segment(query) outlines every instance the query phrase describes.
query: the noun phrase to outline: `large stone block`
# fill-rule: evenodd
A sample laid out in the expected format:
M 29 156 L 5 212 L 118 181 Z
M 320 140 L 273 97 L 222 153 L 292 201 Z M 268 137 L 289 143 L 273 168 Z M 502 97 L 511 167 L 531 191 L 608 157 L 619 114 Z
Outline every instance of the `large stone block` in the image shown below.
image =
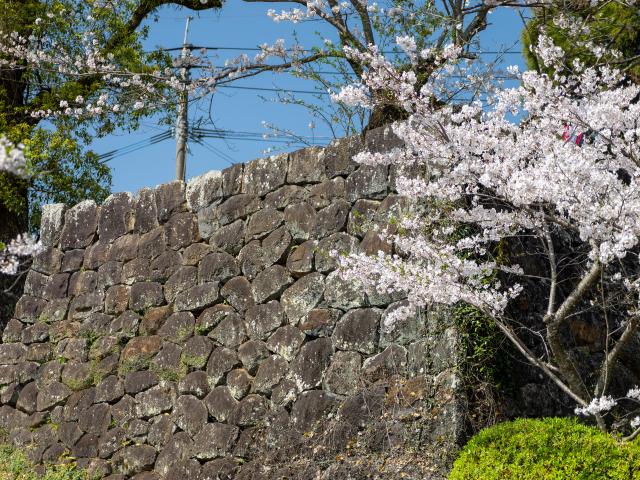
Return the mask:
M 297 324 L 309 311 L 317 306 L 323 297 L 325 286 L 325 279 L 320 273 L 312 272 L 298 280 L 283 293 L 281 299 L 281 303 L 288 320 L 292 324 Z
M 64 225 L 61 232 L 60 245 L 63 250 L 68 250 L 76 248 L 85 248 L 91 244 L 96 234 L 98 209 L 95 202 L 91 200 L 87 200 L 80 203 L 66 211 Z
M 42 213 L 40 229 L 40 240 L 43 245 L 50 247 L 56 246 L 60 239 L 64 222 L 64 218 L 66 207 L 64 204 L 47 204 L 42 206 Z
M 281 154 L 272 156 L 267 158 L 263 158 L 249 162 L 244 165 L 244 173 L 242 181 L 242 192 L 245 193 L 263 196 L 270 192 L 275 190 L 284 184 L 287 175 L 288 159 L 288 154 Z
M 223 179 L 220 171 L 211 171 L 194 178 L 189 181 L 186 186 L 186 193 L 187 205 L 191 211 L 196 212 L 222 199 L 223 194 L 222 187 Z
M 103 243 L 108 243 L 125 234 L 130 230 L 132 221 L 132 196 L 128 193 L 117 193 L 111 195 L 105 200 L 100 209 L 98 220 L 98 236 Z

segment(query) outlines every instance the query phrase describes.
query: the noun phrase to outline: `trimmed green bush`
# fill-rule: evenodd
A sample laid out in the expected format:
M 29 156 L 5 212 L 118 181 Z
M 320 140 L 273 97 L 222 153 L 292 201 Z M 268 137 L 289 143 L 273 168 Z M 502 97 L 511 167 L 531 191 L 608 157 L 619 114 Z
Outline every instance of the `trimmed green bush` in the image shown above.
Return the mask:
M 547 418 L 543 419 L 521 419 L 496 425 L 481 431 L 468 442 L 455 462 L 448 480 L 491 480 L 495 479 L 540 480 L 595 480 L 640 479 L 640 444 L 636 442 L 620 442 L 610 435 L 602 432 L 596 428 L 580 424 L 575 419 L 563 418 Z
M 0 445 L 0 480 L 89 480 L 89 476 L 83 471 L 77 468 L 73 462 L 56 465 L 48 465 L 43 475 L 38 475 L 33 466 L 26 457 L 23 452 L 7 445 Z

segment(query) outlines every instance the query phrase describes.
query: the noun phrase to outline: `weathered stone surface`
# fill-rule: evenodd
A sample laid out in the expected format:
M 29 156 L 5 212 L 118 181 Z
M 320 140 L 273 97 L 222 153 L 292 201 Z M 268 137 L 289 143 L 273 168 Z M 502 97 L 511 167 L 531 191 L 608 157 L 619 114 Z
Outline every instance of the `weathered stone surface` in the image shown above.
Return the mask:
M 264 202 L 264 207 L 266 208 L 285 209 L 289 204 L 300 203 L 308 198 L 308 193 L 307 189 L 301 186 L 293 185 L 284 185 L 284 186 L 266 195 Z
M 184 345 L 181 356 L 181 362 L 186 366 L 200 369 L 205 367 L 209 357 L 213 348 L 213 343 L 209 338 L 202 336 L 195 336 L 190 338 Z
M 338 199 L 325 208 L 321 209 L 317 214 L 315 237 L 322 238 L 334 233 L 336 233 L 344 229 L 351 204 L 343 199 Z
M 197 434 L 207 421 L 208 413 L 207 408 L 203 402 L 194 396 L 188 395 L 182 395 L 177 398 L 173 411 L 174 421 L 178 427 L 192 436 Z
M 21 389 L 16 403 L 16 408 L 26 413 L 30 414 L 34 413 L 37 409 L 37 404 L 38 388 L 36 382 L 30 382 Z
M 61 381 L 72 390 L 77 391 L 89 387 L 92 382 L 92 373 L 89 365 L 85 363 L 81 363 L 76 361 L 72 361 L 65 364 L 63 367 L 61 375 Z
M 191 437 L 185 432 L 178 432 L 173 434 L 161 451 L 157 459 L 154 470 L 162 475 L 166 475 L 174 464 L 179 461 L 188 459 L 194 447 L 194 443 Z
M 40 240 L 43 245 L 51 247 L 56 245 L 59 242 L 62 231 L 65 215 L 66 205 L 59 203 L 57 204 L 46 204 L 42 206 L 42 211 L 40 231 Z
M 326 238 L 322 239 L 318 244 L 315 256 L 315 267 L 318 272 L 328 272 L 337 268 L 337 259 L 330 254 L 335 251 L 339 255 L 344 255 L 354 253 L 359 253 L 359 243 L 357 239 L 345 233 L 335 233 Z
M 148 232 L 141 235 L 139 240 L 138 251 L 138 256 L 142 258 L 153 260 L 164 252 L 167 244 L 165 232 L 164 228 L 160 227 L 156 227 Z
M 194 459 L 189 459 L 185 460 L 181 460 L 170 466 L 164 477 L 165 480 L 197 479 L 201 478 L 201 467 L 199 462 Z M 158 474 L 157 478 L 160 478 Z
M 270 353 L 265 343 L 257 340 L 251 340 L 239 346 L 238 352 L 238 356 L 244 367 L 246 369 L 251 373 L 255 372 L 255 371 L 262 360 L 269 357 Z
M 145 282 L 150 280 L 152 276 L 150 265 L 150 260 L 145 258 L 136 258 L 124 264 L 122 273 L 123 277 L 123 282 L 128 285 L 131 285 L 137 282 Z
M 250 282 L 244 277 L 234 277 L 225 283 L 220 292 L 223 298 L 240 313 L 244 313 L 247 309 L 255 304 L 255 300 Z
M 229 422 L 242 427 L 246 427 L 256 425 L 265 415 L 267 411 L 267 400 L 263 396 L 255 394 L 250 394 L 240 401 L 236 407 Z
M 38 320 L 47 303 L 45 300 L 35 297 L 24 295 L 20 299 L 16 305 L 15 316 L 18 319 L 28 323 L 32 323 Z
M 331 335 L 338 319 L 342 314 L 341 310 L 331 309 L 313 309 L 301 320 L 298 328 L 307 335 L 314 337 L 327 337 Z
M 121 427 L 116 427 L 100 435 L 98 442 L 98 453 L 99 457 L 105 459 L 109 458 L 118 450 L 122 447 L 122 445 L 126 440 L 126 431 Z
M 194 214 L 186 212 L 179 214 L 173 215 L 164 226 L 165 235 L 166 237 L 168 246 L 176 251 L 200 240 L 196 218 Z
M 151 361 L 150 369 L 154 372 L 161 378 L 167 380 L 178 380 L 186 374 L 186 367 L 181 362 L 181 355 L 182 349 L 176 344 L 169 342 L 164 342 L 162 349 Z
M 123 279 L 123 264 L 120 262 L 112 261 L 108 261 L 99 267 L 98 272 L 98 285 L 104 288 L 107 288 L 114 285 L 122 283 Z
M 186 186 L 186 197 L 188 208 L 195 213 L 221 199 L 223 194 L 222 189 L 222 175 L 220 171 L 211 171 L 194 178 L 189 181 Z
M 160 306 L 162 307 L 151 308 L 146 311 L 140 325 L 140 335 L 153 335 L 158 332 L 166 320 L 173 312 L 172 306 Z
M 205 424 L 194 440 L 195 449 L 194 456 L 201 460 L 208 460 L 223 456 L 232 450 L 238 435 L 239 431 L 237 427 L 220 423 Z
M 184 183 L 179 181 L 174 181 L 169 183 L 158 186 L 155 190 L 155 196 L 158 219 L 161 223 L 165 223 L 175 213 L 183 212 L 186 206 L 185 190 Z
M 16 343 L 11 344 L 0 344 L 0 364 L 13 364 L 23 362 L 26 356 L 27 349 L 24 345 Z
M 131 288 L 129 307 L 133 310 L 138 312 L 150 307 L 162 305 L 164 298 L 162 286 L 158 283 L 154 282 L 140 282 L 135 284 Z
M 290 325 L 286 325 L 277 329 L 267 342 L 267 347 L 273 352 L 281 356 L 288 361 L 293 360 L 297 354 L 306 336 L 296 327 Z
M 95 402 L 104 402 L 113 403 L 124 396 L 124 387 L 122 382 L 116 375 L 110 375 L 96 385 L 95 396 Z
M 287 206 L 284 212 L 284 221 L 289 232 L 294 240 L 307 240 L 312 236 L 316 229 L 317 221 L 317 215 L 315 209 L 309 204 L 305 202 L 300 202 L 302 203 L 292 204 Z
M 252 283 L 254 297 L 257 303 L 261 303 L 279 297 L 282 292 L 294 281 L 286 268 L 280 265 L 273 265 L 258 274 Z
M 381 312 L 379 309 L 368 308 L 352 310 L 348 312 L 340 319 L 336 325 L 332 338 L 334 345 L 337 349 L 346 350 L 357 351 L 364 354 L 372 354 L 377 351 L 378 343 L 378 327 L 380 322 Z
M 396 345 L 391 345 L 382 352 L 365 360 L 362 366 L 364 378 L 370 381 L 375 381 L 386 376 L 403 373 L 407 365 L 407 351 L 404 347 Z
M 253 382 L 252 391 L 259 393 L 270 394 L 272 390 L 280 381 L 284 376 L 288 369 L 288 363 L 284 358 L 279 355 L 271 355 L 270 357 L 260 363 Z
M 329 412 L 338 404 L 337 398 L 330 393 L 318 390 L 313 391 L 303 392 L 293 405 L 291 411 L 291 422 L 294 428 L 302 432 L 310 431 L 317 426 L 317 422 L 324 420 Z
M 343 177 L 335 177 L 337 178 L 328 179 L 310 188 L 308 199 L 309 203 L 316 209 L 321 209 L 328 206 L 337 199 L 343 199 L 345 196 L 345 183 Z
M 111 261 L 125 262 L 133 259 L 137 257 L 139 242 L 139 234 L 127 234 L 116 239 L 109 249 L 107 259 Z
M 283 185 L 287 176 L 288 158 L 288 154 L 281 154 L 252 161 L 245 164 L 241 191 L 245 193 L 263 196 Z
M 149 418 L 171 410 L 176 398 L 176 391 L 174 385 L 168 383 L 158 385 L 135 395 L 136 409 L 136 415 L 140 418 Z
M 292 152 L 289 156 L 289 170 L 287 176 L 287 183 L 297 184 L 306 183 L 318 183 L 326 178 L 320 153 L 322 149 L 315 147 L 310 147 Z
M 377 213 L 381 202 L 372 200 L 360 199 L 355 202 L 353 207 L 349 213 L 347 232 L 351 235 L 361 238 L 370 230 L 371 230 L 377 218 Z
M 55 382 L 50 382 L 38 391 L 37 398 L 37 410 L 40 411 L 46 410 L 63 403 L 63 401 L 71 395 L 71 390 L 65 385 L 57 381 Z
M 157 453 L 153 447 L 146 445 L 132 445 L 124 448 L 113 455 L 112 463 L 117 471 L 125 475 L 133 475 L 152 468 L 156 459 Z
M 135 371 L 127 374 L 124 381 L 124 389 L 127 394 L 132 394 L 134 395 L 140 392 L 148 389 L 158 384 L 159 380 L 158 376 L 154 373 L 149 371 Z
M 151 359 L 160 351 L 162 344 L 162 340 L 160 336 L 144 336 L 131 338 L 122 351 L 120 358 L 120 365 L 119 369 L 123 373 L 139 370 L 147 368 Z
M 323 150 L 323 158 L 326 174 L 330 179 L 339 175 L 346 176 L 353 172 L 357 168 L 358 164 L 351 159 L 357 153 L 361 152 L 364 146 L 364 142 L 361 136 L 356 135 L 350 137 L 334 140 Z
M 380 337 L 380 347 L 385 348 L 393 344 L 402 345 L 406 345 L 422 337 L 426 336 L 424 331 L 425 327 L 425 322 L 421 315 L 414 315 L 391 323 L 386 320 L 388 316 L 392 314 L 399 308 L 405 308 L 409 306 L 409 302 L 405 301 L 396 302 L 389 305 L 383 313 L 381 318 Z M 455 334 L 449 338 L 455 342 Z
M 204 243 L 194 243 L 186 248 L 183 252 L 182 256 L 183 260 L 183 264 L 189 266 L 197 266 L 202 260 L 206 256 L 213 251 L 212 247 Z
M 254 340 L 265 340 L 270 333 L 282 325 L 284 319 L 283 310 L 278 301 L 273 300 L 265 304 L 256 305 L 249 308 L 245 315 L 245 323 L 248 337 Z
M 236 348 L 246 340 L 246 332 L 244 323 L 240 315 L 234 312 L 231 312 L 224 316 L 224 317 L 216 327 L 210 332 L 208 336 L 220 344 L 230 348 Z
M 128 337 L 130 338 L 136 335 L 140 321 L 139 316 L 130 310 L 126 311 L 114 320 L 109 327 L 108 334 L 123 337 Z
M 287 259 L 286 264 L 287 270 L 297 277 L 301 276 L 312 271 L 313 269 L 313 262 L 316 249 L 318 244 L 317 240 L 309 240 L 291 249 L 291 251 Z
M 355 394 L 358 390 L 360 386 L 360 381 L 361 355 L 355 352 L 345 352 L 339 351 L 334 354 L 331 364 L 325 374 L 323 382 L 323 389 L 338 395 L 350 396 Z
M 383 165 L 378 166 L 360 165 L 358 169 L 348 177 L 345 183 L 345 187 L 347 199 L 352 202 L 361 199 L 380 199 L 386 197 L 388 184 L 387 178 L 388 176 L 388 168 Z
M 282 212 L 272 208 L 264 208 L 250 216 L 246 230 L 246 240 L 248 241 L 252 239 L 261 239 L 280 226 L 284 220 L 284 216 Z
M 366 305 L 366 297 L 364 288 L 358 281 L 346 281 L 342 279 L 337 271 L 333 271 L 327 276 L 325 286 L 324 298 L 328 306 L 344 310 L 362 307 Z
M 125 311 L 126 311 L 129 301 L 130 293 L 130 287 L 125 285 L 114 285 L 107 290 L 105 296 L 105 313 L 119 315 Z
M 180 266 L 169 278 L 164 285 L 164 294 L 165 298 L 168 303 L 173 303 L 178 295 L 179 294 L 197 285 L 197 268 L 194 266 Z
M 85 248 L 91 244 L 95 236 L 97 225 L 97 207 L 95 202 L 91 200 L 87 200 L 80 203 L 66 211 L 64 225 L 62 229 L 60 240 L 60 245 L 63 250 L 68 250 L 76 248 Z
M 102 205 L 99 212 L 98 223 L 98 236 L 102 242 L 108 243 L 125 234 L 129 231 L 131 222 L 132 208 L 132 196 L 128 193 L 117 193 L 109 196 Z
M 224 282 L 240 274 L 240 268 L 235 258 L 229 254 L 220 252 L 221 253 L 212 253 L 204 257 L 198 268 L 198 280 L 200 283 L 209 282 Z
M 281 303 L 287 318 L 291 324 L 297 324 L 308 312 L 319 304 L 323 296 L 325 285 L 324 278 L 320 273 L 312 272 L 298 280 L 281 295 Z
M 173 434 L 175 433 L 176 427 L 170 415 L 162 414 L 150 419 L 151 423 L 147 437 L 147 442 L 157 448 L 159 447 L 163 447 L 170 441 Z
M 223 202 L 218 208 L 219 214 L 219 221 L 222 226 L 229 224 L 239 219 L 244 219 L 249 215 L 257 211 L 260 206 L 260 200 L 257 196 L 249 194 L 238 194 Z
M 134 231 L 138 233 L 145 233 L 151 231 L 159 225 L 158 218 L 158 213 L 156 203 L 155 192 L 153 189 L 143 188 L 137 194 L 133 200 L 134 224 Z
M 227 422 L 232 416 L 239 402 L 234 397 L 229 387 L 227 386 L 217 386 L 205 397 L 204 402 L 211 417 L 220 422 Z
M 61 271 L 66 273 L 78 271 L 83 265 L 85 253 L 85 249 L 76 249 L 74 250 L 70 250 L 64 253 L 61 264 Z
M 379 234 L 373 230 L 369 230 L 365 235 L 360 245 L 360 250 L 364 253 L 368 255 L 377 255 L 380 251 L 388 255 L 389 255 L 393 252 L 393 248 L 391 244 L 381 238 Z
M 110 406 L 106 403 L 98 403 L 79 413 L 78 426 L 82 431 L 98 435 L 105 433 L 108 429 L 111 421 Z
M 244 169 L 244 164 L 238 163 L 233 165 L 222 170 L 223 182 L 223 195 L 226 197 L 240 193 L 241 189 L 243 173 Z
M 195 318 L 191 312 L 176 312 L 169 317 L 164 323 L 158 332 L 158 335 L 171 342 L 181 343 L 193 335 L 195 323 Z
M 163 253 L 153 260 L 151 264 L 152 274 L 152 280 L 161 282 L 165 281 L 182 266 L 182 257 L 177 251 L 170 250 Z
M 234 368 L 239 365 L 238 355 L 232 350 L 225 347 L 220 347 L 215 349 L 210 356 L 207 365 L 206 371 L 209 377 L 209 382 L 210 386 L 214 386 L 218 384 L 225 374 Z
M 227 374 L 226 382 L 230 393 L 235 399 L 239 400 L 249 393 L 254 378 L 244 369 L 240 368 L 233 370 Z
M 176 296 L 175 305 L 176 309 L 185 311 L 192 310 L 199 310 L 211 306 L 216 303 L 219 297 L 219 293 L 218 282 L 210 282 L 195 286 L 185 291 L 181 292 Z
M 217 249 L 236 256 L 244 245 L 245 229 L 245 222 L 242 220 L 237 220 L 234 222 L 216 229 L 210 237 L 209 242 L 211 246 Z
M 178 382 L 178 393 L 185 395 L 193 395 L 199 398 L 204 398 L 209 393 L 210 389 L 207 374 L 203 371 L 197 370 L 188 374 Z
M 300 390 L 306 390 L 317 387 L 321 384 L 324 373 L 329 365 L 333 351 L 331 340 L 327 338 L 319 338 L 305 344 L 301 349 L 300 353 L 292 363 L 291 368 L 291 376 L 294 381 Z

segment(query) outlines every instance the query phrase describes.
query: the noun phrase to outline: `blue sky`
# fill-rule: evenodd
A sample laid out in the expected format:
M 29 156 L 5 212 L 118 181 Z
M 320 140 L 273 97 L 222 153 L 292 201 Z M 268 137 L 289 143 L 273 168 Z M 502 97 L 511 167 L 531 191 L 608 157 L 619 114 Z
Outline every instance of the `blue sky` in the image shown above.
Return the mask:
M 265 15 L 269 7 L 278 10 L 292 4 L 268 3 L 248 3 L 238 0 L 229 0 L 218 12 L 208 11 L 200 14 L 172 7 L 160 9 L 157 22 L 149 22 L 150 34 L 145 46 L 149 49 L 160 46 L 166 48 L 179 47 L 182 43 L 186 16 L 193 15 L 189 40 L 193 45 L 215 47 L 253 47 L 264 42 L 271 43 L 283 37 L 288 44 L 292 43 L 292 31 L 296 30 L 303 45 L 310 46 L 318 41 L 314 32 L 322 27 L 322 22 L 308 22 L 294 26 L 288 22 L 275 23 Z M 291 130 L 302 136 L 326 137 L 330 135 L 328 129 L 317 122 L 313 131 L 308 127 L 313 118 L 304 108 L 263 101 L 260 96 L 275 100 L 277 93 L 238 89 L 221 89 L 211 98 L 212 116 L 219 129 L 264 133 L 263 121 Z M 171 181 L 174 177 L 174 162 L 175 142 L 170 139 L 115 158 L 109 162 L 113 176 L 113 191 L 136 191 L 141 188 Z M 187 164 L 187 179 L 210 170 L 223 169 L 232 162 L 244 162 L 263 156 L 263 150 L 275 144 L 265 141 L 230 141 L 208 138 L 206 147 L 191 143 Z M 481 37 L 484 50 L 519 49 L 518 39 L 522 23 L 515 10 L 501 9 L 490 16 L 491 24 Z M 91 148 L 99 154 L 146 140 L 152 136 L 167 130 L 167 126 L 159 126 L 151 119 L 147 119 L 138 131 L 131 133 L 120 132 L 94 141 Z M 277 74 L 265 74 L 238 82 L 233 85 L 248 87 L 313 90 L 311 82 L 293 78 L 285 73 Z M 242 52 L 219 50 L 214 61 L 220 63 Z M 523 66 L 521 55 L 507 55 L 504 65 L 515 64 Z M 202 110 L 191 109 L 191 122 L 206 114 L 207 103 Z M 331 35 L 327 29 L 324 34 Z

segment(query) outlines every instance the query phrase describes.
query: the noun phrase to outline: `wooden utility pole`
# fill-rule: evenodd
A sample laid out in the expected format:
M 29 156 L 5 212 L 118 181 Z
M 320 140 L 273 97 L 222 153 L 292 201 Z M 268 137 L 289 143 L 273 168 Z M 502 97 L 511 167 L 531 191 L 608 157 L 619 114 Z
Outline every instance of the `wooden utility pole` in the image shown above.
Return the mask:
M 187 146 L 188 126 L 188 91 L 187 87 L 190 75 L 188 61 L 187 59 L 190 55 L 191 46 L 188 41 L 189 24 L 193 17 L 187 17 L 181 56 L 181 76 L 184 88 L 179 94 L 178 115 L 176 125 L 176 179 L 181 181 L 185 180 Z

